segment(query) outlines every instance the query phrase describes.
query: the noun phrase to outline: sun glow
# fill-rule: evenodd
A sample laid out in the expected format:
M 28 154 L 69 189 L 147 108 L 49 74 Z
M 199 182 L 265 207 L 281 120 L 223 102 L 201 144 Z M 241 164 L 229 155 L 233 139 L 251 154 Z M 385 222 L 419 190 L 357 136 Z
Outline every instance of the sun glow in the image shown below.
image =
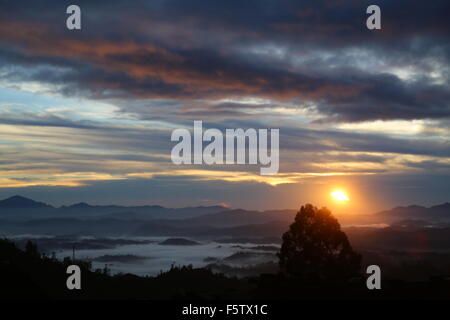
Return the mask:
M 331 195 L 336 201 L 341 202 L 345 202 L 350 200 L 346 193 L 344 191 L 340 190 L 336 190 L 332 192 Z

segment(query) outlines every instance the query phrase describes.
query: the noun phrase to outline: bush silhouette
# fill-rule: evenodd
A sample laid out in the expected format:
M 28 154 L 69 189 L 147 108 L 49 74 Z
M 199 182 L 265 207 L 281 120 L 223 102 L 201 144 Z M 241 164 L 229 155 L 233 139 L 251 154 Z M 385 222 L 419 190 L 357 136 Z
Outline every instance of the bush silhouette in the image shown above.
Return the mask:
M 345 233 L 340 229 L 340 225 L 336 219 L 327 208 L 318 209 L 310 204 L 305 204 L 297 214 L 294 222 L 283 236 L 282 246 L 278 255 L 280 269 L 284 274 L 305 280 L 315 281 L 322 280 L 328 281 L 333 280 L 341 280 L 358 275 L 361 265 L 361 257 L 358 253 L 354 252 Z

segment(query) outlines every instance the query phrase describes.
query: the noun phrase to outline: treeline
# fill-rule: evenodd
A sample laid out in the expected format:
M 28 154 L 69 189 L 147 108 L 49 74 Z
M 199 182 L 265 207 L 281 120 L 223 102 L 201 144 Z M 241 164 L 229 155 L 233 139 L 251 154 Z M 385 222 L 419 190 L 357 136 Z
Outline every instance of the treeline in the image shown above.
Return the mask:
M 154 277 L 141 277 L 129 274 L 110 275 L 108 268 L 92 270 L 90 263 L 78 260 L 73 261 L 68 257 L 61 261 L 39 253 L 38 248 L 31 243 L 22 251 L 11 241 L 4 239 L 0 241 L 0 299 L 95 299 L 196 300 L 265 299 L 273 300 L 314 299 L 405 299 L 412 298 L 435 299 L 446 299 L 450 290 L 450 282 L 443 278 L 437 278 L 422 282 L 384 281 L 382 290 L 369 291 L 366 287 L 364 277 L 354 278 L 336 282 L 310 281 L 303 279 L 294 279 L 282 274 L 263 274 L 259 276 L 240 279 L 217 274 L 208 269 L 189 266 L 175 267 Z M 82 277 L 81 290 L 68 290 L 66 286 L 67 275 L 66 270 L 70 264 L 76 264 L 81 267 Z

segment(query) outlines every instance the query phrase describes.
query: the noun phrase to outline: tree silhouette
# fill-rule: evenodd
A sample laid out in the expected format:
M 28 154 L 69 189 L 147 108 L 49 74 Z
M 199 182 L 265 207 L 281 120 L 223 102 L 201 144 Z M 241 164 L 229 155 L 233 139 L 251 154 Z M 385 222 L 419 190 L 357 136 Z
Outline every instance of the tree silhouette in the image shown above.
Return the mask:
M 318 209 L 310 204 L 305 204 L 296 215 L 294 223 L 290 225 L 289 230 L 283 234 L 283 239 L 282 246 L 278 255 L 279 259 L 279 264 L 281 271 L 287 275 L 307 280 L 317 281 L 318 280 L 331 280 L 346 279 L 358 274 L 361 266 L 361 257 L 358 253 L 354 252 L 345 233 L 340 229 L 340 225 L 336 219 L 327 208 Z
M 41 256 L 40 255 L 36 244 L 29 240 L 28 240 L 25 247 L 25 252 L 32 256 L 37 257 Z

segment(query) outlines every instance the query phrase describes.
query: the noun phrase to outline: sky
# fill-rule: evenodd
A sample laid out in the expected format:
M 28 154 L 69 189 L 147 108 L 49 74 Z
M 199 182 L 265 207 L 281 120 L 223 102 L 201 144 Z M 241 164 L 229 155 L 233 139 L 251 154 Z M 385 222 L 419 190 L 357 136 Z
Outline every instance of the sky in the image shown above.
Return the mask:
M 250 209 L 296 208 L 307 202 L 341 211 L 366 213 L 399 205 L 433 205 L 450 200 L 450 26 L 448 1 L 376 1 L 381 8 L 382 30 L 366 29 L 366 9 L 373 1 L 340 0 L 336 1 L 277 1 L 259 0 L 237 1 L 164 0 L 142 1 L 0 1 L 0 6 L 0 198 L 19 194 L 55 205 L 60 205 L 83 201 L 95 204 L 157 204 L 172 207 L 218 204 Z M 171 162 L 171 132 L 178 128 L 192 129 L 194 120 L 202 120 L 204 128 L 280 128 L 280 170 L 276 175 L 263 176 L 259 174 L 260 165 L 176 165 Z M 72 3 L 81 7 L 82 30 L 67 30 L 66 9 Z M 345 206 L 334 203 L 328 194 L 336 188 L 345 190 L 351 199 Z

